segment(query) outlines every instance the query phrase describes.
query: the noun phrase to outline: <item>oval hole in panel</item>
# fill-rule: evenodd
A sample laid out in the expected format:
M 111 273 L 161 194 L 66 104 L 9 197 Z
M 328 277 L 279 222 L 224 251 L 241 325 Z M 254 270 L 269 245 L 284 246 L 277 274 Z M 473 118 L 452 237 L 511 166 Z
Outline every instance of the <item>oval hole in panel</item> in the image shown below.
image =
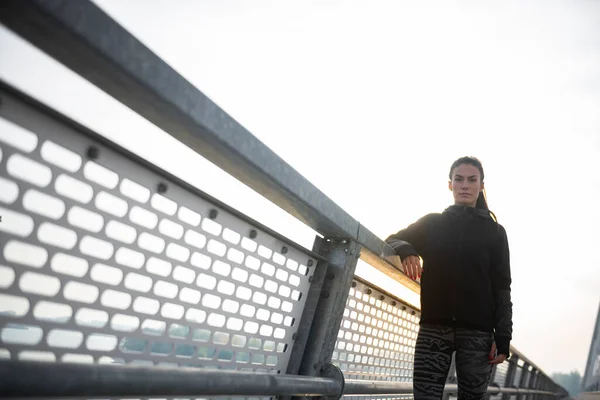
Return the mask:
M 37 233 L 38 239 L 43 243 L 66 249 L 72 249 L 75 245 L 77 241 L 77 234 L 72 230 L 61 226 L 46 222 L 44 222 L 39 227 Z
M 0 177 L 0 202 L 3 202 L 7 204 L 12 204 L 18 198 L 19 192 L 19 186 L 14 182 L 3 177 Z M 0 160 L 1 158 L 1 149 L 0 151 Z
M 117 337 L 113 335 L 99 334 L 92 334 L 88 336 L 86 342 L 86 346 L 89 350 L 94 351 L 101 351 L 108 352 L 114 350 L 118 344 Z
M 142 232 L 138 238 L 138 246 L 143 249 L 154 253 L 158 254 L 162 253 L 165 247 L 165 241 L 157 236 L 144 232 Z
M 147 188 L 127 178 L 124 178 L 121 183 L 119 188 L 121 193 L 125 196 L 137 201 L 143 204 L 147 202 L 150 197 L 150 190 Z
M 160 307 L 160 302 L 157 300 L 144 297 L 140 296 L 135 299 L 133 303 L 133 308 L 136 312 L 145 314 L 150 315 L 155 315 L 158 311 Z
M 52 322 L 63 323 L 69 321 L 72 316 L 73 312 L 72 307 L 69 305 L 47 301 L 39 301 L 34 308 L 33 313 L 34 317 L 38 320 L 48 321 Z
M 22 237 L 27 237 L 33 232 L 34 226 L 34 221 L 30 216 L 0 207 L 0 215 L 1 219 L 0 224 L 0 232 L 4 232 L 10 234 Z
M 75 316 L 75 321 L 78 325 L 90 327 L 95 328 L 103 328 L 107 323 L 109 319 L 109 315 L 106 311 L 93 309 L 89 308 L 80 308 L 77 312 Z
M 159 194 L 155 194 L 152 196 L 151 203 L 152 207 L 168 215 L 174 215 L 177 210 L 177 205 L 175 202 L 168 198 Z
M 130 209 L 129 218 L 132 222 L 148 229 L 153 229 L 157 226 L 158 220 L 158 216 L 154 213 L 140 207 L 135 206 Z
M 103 306 L 123 310 L 128 309 L 132 301 L 132 297 L 130 294 L 109 289 L 103 292 L 101 299 L 101 303 Z
M 29 293 L 38 294 L 44 296 L 55 296 L 60 291 L 61 285 L 60 281 L 58 278 L 42 274 L 31 272 L 26 272 L 20 276 L 19 286 L 22 291 Z
M 83 333 L 77 331 L 57 329 L 52 329 L 48 334 L 46 339 L 49 346 L 53 347 L 66 348 L 74 349 L 79 347 L 83 341 Z
M 12 295 L 4 294 L 0 294 L 0 316 L 8 316 L 21 317 L 28 313 L 30 307 L 29 300 L 26 298 Z
M 180 292 L 179 299 L 184 302 L 192 304 L 197 304 L 199 303 L 201 298 L 201 294 L 199 291 L 189 288 L 182 288 Z
M 18 154 L 13 154 L 8 159 L 6 168 L 8 173 L 14 177 L 23 180 L 40 187 L 47 187 L 52 180 L 52 173 L 49 167 Z
M 64 174 L 61 174 L 55 181 L 55 191 L 59 194 L 84 204 L 89 203 L 93 197 L 94 191 L 90 185 L 81 181 Z
M 136 269 L 140 269 L 144 264 L 145 260 L 145 256 L 141 253 L 124 247 L 120 247 L 117 251 L 115 255 L 115 261 L 119 264 L 131 268 Z
M 201 220 L 201 215 L 193 211 L 186 207 L 183 206 L 179 208 L 178 217 L 181 221 L 186 222 L 186 223 L 195 227 L 198 226 Z
M 4 118 L 0 117 L 0 141 L 24 152 L 29 153 L 33 151 L 38 145 L 38 136 L 34 133 L 25 128 L 10 121 Z
M 41 340 L 43 335 L 43 331 L 40 327 L 36 326 L 17 324 L 9 324 L 11 323 L 5 325 L 3 329 L 0 332 L 0 337 L 5 344 L 37 345 Z
M 147 293 L 152 287 L 153 282 L 151 278 L 146 276 L 135 273 L 129 273 L 125 279 L 124 284 L 127 289 L 133 290 L 145 293 Z
M 92 161 L 88 161 L 85 166 L 83 172 L 85 177 L 90 181 L 97 183 L 110 189 L 114 189 L 117 185 L 119 180 L 118 174 L 111 170 Z
M 106 284 L 114 286 L 119 284 L 123 278 L 123 270 L 110 266 L 102 264 L 95 264 L 90 271 L 90 275 L 91 279 L 97 282 Z
M 106 234 L 109 238 L 120 241 L 127 244 L 132 244 L 135 240 L 137 236 L 137 232 L 135 228 L 129 225 L 113 220 L 112 220 L 107 223 L 105 231 Z
M 82 164 L 82 158 L 78 154 L 59 145 L 47 139 L 41 147 L 41 156 L 45 161 L 55 165 L 73 173 L 79 170 Z
M 55 220 L 63 216 L 65 209 L 65 204 L 63 200 L 57 198 L 33 189 L 29 189 L 23 196 L 23 207 L 29 211 Z
M 80 278 L 84 276 L 87 272 L 89 266 L 87 261 L 82 258 L 76 257 L 69 254 L 61 253 L 56 253 L 50 262 L 50 265 L 53 271 L 62 274 L 74 276 Z
M 104 225 L 104 218 L 100 215 L 94 212 L 85 209 L 78 206 L 73 206 L 70 210 L 68 214 L 68 222 L 73 226 L 81 228 L 96 233 L 100 232 L 100 231 Z
M 0 288 L 4 289 L 10 287 L 13 283 L 15 279 L 15 270 L 10 267 L 0 265 Z
M 128 205 L 126 201 L 120 198 L 106 192 L 101 191 L 96 195 L 95 204 L 96 208 L 107 213 L 114 215 L 122 219 L 127 213 L 128 209 Z
M 81 302 L 89 304 L 94 303 L 98 297 L 99 293 L 99 289 L 97 287 L 90 285 L 71 281 L 66 284 L 63 292 L 64 296 L 67 300 Z
M 80 251 L 84 254 L 104 260 L 110 259 L 113 254 L 114 249 L 113 245 L 109 242 L 102 240 L 90 236 L 86 236 L 81 239 L 79 246 Z
M 176 239 L 180 239 L 183 235 L 184 230 L 183 226 L 172 221 L 167 219 L 162 219 L 158 227 L 160 233 L 166 236 Z
M 161 309 L 161 315 L 165 318 L 175 319 L 177 320 L 181 319 L 184 315 L 185 311 L 184 307 L 180 305 L 171 303 L 164 303 Z

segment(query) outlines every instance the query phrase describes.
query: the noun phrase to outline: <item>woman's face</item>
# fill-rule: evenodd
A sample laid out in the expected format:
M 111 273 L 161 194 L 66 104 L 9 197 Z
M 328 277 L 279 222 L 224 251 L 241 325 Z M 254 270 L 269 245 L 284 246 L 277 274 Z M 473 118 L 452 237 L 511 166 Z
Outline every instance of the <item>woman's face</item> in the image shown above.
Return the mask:
M 478 168 L 469 164 L 463 164 L 456 167 L 452 172 L 452 179 L 449 183 L 449 188 L 453 193 L 455 204 L 460 205 L 475 207 L 479 194 L 484 188 Z

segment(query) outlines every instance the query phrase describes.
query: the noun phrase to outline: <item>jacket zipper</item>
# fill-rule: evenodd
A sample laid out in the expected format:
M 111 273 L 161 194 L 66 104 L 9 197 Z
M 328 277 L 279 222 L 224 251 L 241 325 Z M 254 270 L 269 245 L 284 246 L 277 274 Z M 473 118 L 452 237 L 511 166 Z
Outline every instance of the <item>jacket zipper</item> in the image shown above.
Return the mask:
M 454 294 L 453 311 L 453 315 L 452 319 L 455 326 L 456 321 L 457 307 L 457 299 L 459 271 L 461 263 L 460 258 L 461 253 L 466 222 L 465 220 L 460 220 L 461 226 L 461 230 L 459 240 L 457 256 L 457 268 L 455 268 L 454 279 Z

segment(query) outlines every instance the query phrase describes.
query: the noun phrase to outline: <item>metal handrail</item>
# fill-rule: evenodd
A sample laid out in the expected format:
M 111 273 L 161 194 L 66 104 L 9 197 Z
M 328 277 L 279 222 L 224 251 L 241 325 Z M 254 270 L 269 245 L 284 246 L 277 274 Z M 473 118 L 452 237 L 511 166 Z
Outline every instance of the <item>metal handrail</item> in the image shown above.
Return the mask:
M 252 134 L 170 66 L 91 1 L 79 0 L 7 0 L 0 3 L 0 22 L 16 33 L 131 109 L 262 195 L 325 237 L 343 237 L 358 242 L 369 252 L 377 256 L 376 264 L 382 270 L 393 270 L 392 264 L 401 269 L 392 248 L 362 225 Z M 400 273 L 401 283 L 416 291 L 420 291 L 419 284 Z
M 338 397 L 342 395 L 391 395 L 412 393 L 413 384 L 408 382 L 374 381 L 351 379 L 341 379 L 227 370 L 202 369 L 198 368 L 153 367 L 126 365 L 95 365 L 57 364 L 48 369 L 48 363 L 38 362 L 20 362 L 0 361 L 0 392 L 4 398 L 16 398 L 45 396 L 67 398 L 71 397 L 176 396 L 326 396 Z M 565 394 L 525 388 L 502 388 L 495 386 L 490 386 L 487 394 L 531 394 L 560 397 Z M 457 384 L 446 384 L 445 393 L 456 394 L 458 389 Z

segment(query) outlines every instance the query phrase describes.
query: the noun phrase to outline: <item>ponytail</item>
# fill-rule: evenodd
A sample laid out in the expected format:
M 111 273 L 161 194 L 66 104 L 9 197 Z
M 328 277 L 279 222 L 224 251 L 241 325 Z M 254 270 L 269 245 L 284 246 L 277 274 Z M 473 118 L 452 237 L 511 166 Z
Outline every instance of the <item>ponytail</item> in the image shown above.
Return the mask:
M 476 202 L 475 208 L 480 209 L 482 209 L 488 211 L 494 220 L 496 222 L 497 222 L 497 218 L 493 212 L 489 210 L 489 208 L 487 204 L 487 199 L 485 189 L 480 192 Z
M 485 190 L 482 190 L 479 194 L 478 198 L 477 199 L 475 207 L 479 209 L 489 210 L 489 208 L 487 204 L 486 193 L 485 195 Z

